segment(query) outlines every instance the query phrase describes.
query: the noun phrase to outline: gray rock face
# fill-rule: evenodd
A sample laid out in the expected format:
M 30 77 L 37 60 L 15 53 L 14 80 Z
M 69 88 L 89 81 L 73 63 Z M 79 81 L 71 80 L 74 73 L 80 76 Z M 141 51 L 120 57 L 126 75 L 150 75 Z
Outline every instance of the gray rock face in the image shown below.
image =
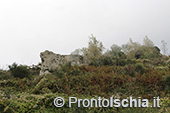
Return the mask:
M 80 65 L 84 63 L 83 57 L 78 55 L 64 55 L 56 54 L 50 51 L 46 50 L 45 52 L 41 52 L 40 54 L 41 60 L 42 61 L 41 64 L 41 68 L 40 75 L 44 75 L 50 72 L 51 71 L 57 70 L 61 68 L 61 66 L 65 64 L 70 62 L 72 66 L 73 65 Z

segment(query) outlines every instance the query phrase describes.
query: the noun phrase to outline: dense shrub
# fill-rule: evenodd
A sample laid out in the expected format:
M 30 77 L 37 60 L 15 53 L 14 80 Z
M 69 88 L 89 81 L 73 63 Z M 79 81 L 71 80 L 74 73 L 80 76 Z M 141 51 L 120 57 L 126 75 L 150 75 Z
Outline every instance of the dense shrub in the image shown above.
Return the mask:
M 105 66 L 107 65 L 111 65 L 109 66 L 116 64 L 114 63 L 112 58 L 107 56 L 101 56 L 100 58 L 92 61 L 91 62 L 89 65 L 100 66 L 106 65 Z
M 63 65 L 60 65 L 60 68 L 55 70 L 50 71 L 51 74 L 52 72 L 52 74 L 57 76 L 61 78 L 65 73 L 69 72 L 69 71 L 71 68 L 72 67 L 71 62 L 69 62 Z
M 20 65 L 19 66 L 15 63 L 14 63 L 10 66 L 9 67 L 10 71 L 12 76 L 20 78 L 28 77 L 30 73 L 29 72 L 29 71 L 26 66 Z
M 137 59 L 142 58 L 144 53 L 143 52 L 142 50 L 138 50 L 137 52 L 136 50 L 135 57 Z
M 8 71 L 0 70 L 0 80 L 9 79 L 12 77 Z
M 125 59 L 119 59 L 119 65 L 121 66 L 125 66 L 127 64 L 127 60 Z
M 170 76 L 166 76 L 164 80 L 165 91 L 170 91 Z
M 40 72 L 40 68 L 36 67 L 30 67 L 29 70 L 30 74 L 33 75 L 39 75 Z
M 99 112 L 97 113 L 104 112 L 118 112 L 123 113 L 130 112 L 128 113 L 135 112 L 157 112 L 163 109 L 163 110 L 169 108 L 169 103 L 162 103 L 160 108 L 155 109 L 151 108 L 138 109 L 134 108 L 121 108 L 115 109 L 109 108 L 111 109 L 105 108 L 77 108 L 76 105 L 71 108 L 68 108 L 68 99 L 66 98 L 73 96 L 77 97 L 82 98 L 88 97 L 89 98 L 101 96 L 102 97 L 108 98 L 112 96 L 114 97 L 116 96 L 122 99 L 127 98 L 131 95 L 134 97 L 139 97 L 153 100 L 153 96 L 160 96 L 160 98 L 165 97 L 169 97 L 169 85 L 170 77 L 166 76 L 170 74 L 169 70 L 165 71 L 163 70 L 147 69 L 143 75 L 139 75 L 140 71 L 137 70 L 138 66 L 133 64 L 129 64 L 124 67 L 122 66 L 90 66 L 86 65 L 80 66 L 74 66 L 66 65 L 59 70 L 62 72 L 62 77 L 57 76 L 52 74 L 48 74 L 45 76 L 34 76 L 34 79 L 23 78 L 23 79 L 18 78 L 14 78 L 7 80 L 0 81 L 1 88 L 0 89 L 0 112 L 38 112 L 71 112 Z M 57 96 L 65 97 L 66 105 L 62 108 L 57 108 L 54 106 L 53 101 Z M 142 68 L 139 65 L 139 70 Z M 163 88 L 164 85 L 168 87 Z M 139 73 L 134 72 L 135 70 Z M 142 65 L 144 64 L 137 64 Z M 165 79 L 162 78 L 165 77 Z M 161 107 L 164 106 L 164 108 Z
M 128 64 L 130 65 L 126 65 L 124 68 L 124 71 L 126 75 L 134 76 L 135 74 L 135 66 L 131 64 Z
M 113 65 L 112 58 L 110 57 L 104 56 L 99 59 L 100 60 L 100 64 L 103 65 Z
M 143 72 L 144 74 L 146 70 L 143 64 L 139 63 L 135 65 L 135 71 L 141 74 L 142 76 Z
M 101 64 L 100 60 L 93 60 L 88 64 L 91 66 L 100 66 Z

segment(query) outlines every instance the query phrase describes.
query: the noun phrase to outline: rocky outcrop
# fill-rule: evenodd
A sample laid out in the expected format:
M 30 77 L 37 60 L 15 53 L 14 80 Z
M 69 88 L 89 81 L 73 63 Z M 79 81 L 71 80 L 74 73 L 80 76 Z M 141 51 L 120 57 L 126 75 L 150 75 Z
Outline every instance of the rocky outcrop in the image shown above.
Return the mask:
M 50 72 L 51 71 L 57 70 L 61 68 L 61 66 L 65 64 L 70 62 L 72 66 L 73 65 L 80 65 L 84 63 L 83 57 L 78 55 L 64 55 L 56 54 L 50 51 L 46 50 L 45 52 L 41 52 L 40 54 L 41 60 L 42 61 L 41 64 L 41 68 L 40 75 L 44 75 Z

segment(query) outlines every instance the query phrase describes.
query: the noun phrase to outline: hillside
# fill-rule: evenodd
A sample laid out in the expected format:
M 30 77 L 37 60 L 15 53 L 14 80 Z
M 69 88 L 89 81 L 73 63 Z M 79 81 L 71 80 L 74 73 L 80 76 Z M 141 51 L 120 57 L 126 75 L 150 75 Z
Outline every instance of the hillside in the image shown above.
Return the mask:
M 150 46 L 152 44 L 149 40 L 149 46 L 145 45 L 134 46 L 125 53 L 116 45 L 112 46 L 111 50 L 104 53 L 101 51 L 103 47 L 102 47 L 101 43 L 94 38 L 93 37 L 88 47 L 84 49 L 83 57 L 88 60 L 88 64 L 74 65 L 70 62 L 65 63 L 58 69 L 48 70 L 49 72 L 43 75 L 39 75 L 41 68 L 37 67 L 30 67 L 23 65 L 19 65 L 15 63 L 9 66 L 9 70 L 0 70 L 0 112 L 11 113 L 26 113 L 30 112 L 41 113 L 51 113 L 55 112 L 60 113 L 65 113 L 69 112 L 74 113 L 84 113 L 88 112 L 93 113 L 98 113 L 102 112 L 111 113 L 117 112 L 124 113 L 167 113 L 170 109 L 170 62 L 170 58 L 166 55 L 161 54 L 159 48 L 154 46 Z M 69 107 L 68 100 L 69 97 L 75 97 L 83 99 L 90 99 L 99 97 L 108 99 L 111 97 L 122 100 L 125 99 L 129 100 L 132 96 L 135 99 L 141 97 L 141 99 L 149 99 L 149 105 L 152 105 L 154 97 L 159 97 L 160 99 L 159 103 L 160 107 L 146 107 L 142 108 L 133 106 L 131 107 L 79 107 L 75 104 L 71 107 Z M 54 104 L 54 99 L 57 97 L 63 97 L 66 103 L 62 108 L 57 108 Z M 133 45 L 137 44 L 131 42 L 132 46 Z

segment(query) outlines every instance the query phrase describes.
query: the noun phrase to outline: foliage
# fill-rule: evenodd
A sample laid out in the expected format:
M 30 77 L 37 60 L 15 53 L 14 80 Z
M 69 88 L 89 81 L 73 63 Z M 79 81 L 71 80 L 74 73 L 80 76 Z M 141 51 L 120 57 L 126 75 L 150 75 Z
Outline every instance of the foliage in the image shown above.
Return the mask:
M 170 76 L 166 76 L 164 80 L 165 90 L 165 91 L 170 92 Z
M 128 65 L 127 64 L 124 68 L 124 71 L 126 75 L 135 76 L 135 66 L 131 64 Z
M 0 112 L 11 113 L 27 113 L 31 112 L 36 113 L 51 113 L 55 112 L 62 113 L 80 113 L 84 113 L 88 112 L 93 113 L 118 113 L 116 112 L 125 113 L 134 113 L 138 112 L 141 113 L 145 112 L 152 113 L 165 113 L 170 111 L 170 99 L 169 101 L 170 93 L 170 66 L 169 57 L 160 54 L 160 49 L 154 45 L 152 41 L 146 36 L 142 45 L 136 42 L 132 41 L 132 39 L 126 44 L 121 47 L 114 45 L 107 51 L 103 55 L 103 44 L 99 41 L 92 35 L 88 44 L 88 48 L 78 49 L 71 54 L 78 55 L 83 55 L 88 62 L 89 65 L 71 65 L 70 62 L 64 65 L 61 65 L 61 69 L 57 70 L 51 71 L 51 73 L 44 76 L 38 76 L 40 69 L 36 67 L 31 67 L 20 65 L 18 65 L 15 63 L 9 66 L 9 71 L 5 70 L 0 70 Z M 100 97 L 107 98 L 111 97 L 123 99 L 128 98 L 131 96 L 134 98 L 142 97 L 141 98 L 149 99 L 151 105 L 153 98 L 159 96 L 161 99 L 160 104 L 161 108 L 122 108 L 124 107 L 116 108 L 99 108 L 101 107 L 84 108 L 82 107 L 78 108 L 75 103 L 70 109 L 68 106 L 68 97 L 72 96 L 83 99 L 87 98 L 88 99 Z M 59 96 L 65 98 L 66 104 L 61 108 L 56 108 L 53 103 L 54 99 Z
M 145 69 L 145 73 L 141 74 L 141 70 L 143 70 L 143 64 L 129 64 L 124 67 L 120 66 L 93 66 L 95 65 L 90 66 L 86 65 L 80 66 L 72 66 L 68 64 L 63 66 L 59 73 L 51 74 L 44 76 L 33 76 L 35 77 L 30 79 L 26 78 L 13 78 L 1 81 L 0 82 L 1 86 L 0 91 L 0 112 L 9 112 L 7 113 L 14 112 L 100 112 L 120 112 L 124 113 L 129 112 L 155 112 L 166 111 L 168 108 L 169 102 L 167 99 L 163 99 L 160 104 L 162 105 L 161 108 L 146 108 L 142 109 L 138 108 L 118 108 L 120 109 L 112 108 L 78 108 L 75 106 L 69 108 L 67 103 L 63 108 L 57 108 L 53 105 L 53 101 L 57 96 L 61 96 L 65 98 L 66 103 L 69 102 L 67 98 L 71 96 L 75 96 L 79 98 L 92 98 L 95 96 L 99 96 L 103 97 L 108 98 L 114 95 L 117 95 L 122 98 L 127 98 L 132 94 L 134 98 L 139 97 L 153 100 L 153 96 L 160 96 L 160 98 L 169 97 L 169 91 L 167 87 L 169 86 L 169 80 L 170 70 L 160 70 L 149 68 L 150 69 Z M 57 75 L 62 72 L 62 77 Z
M 104 54 L 107 56 L 113 58 L 126 58 L 126 56 L 122 51 L 121 52 L 122 48 L 115 44 L 113 44 L 110 49 L 111 50 L 109 50 Z
M 89 38 L 90 40 L 88 43 L 88 47 L 87 48 L 85 47 L 81 49 L 77 49 L 73 52 L 71 53 L 74 54 L 83 55 L 85 59 L 86 59 L 88 63 L 95 62 L 95 60 L 97 60 L 101 57 L 103 53 L 104 47 L 102 43 L 103 42 L 98 41 L 92 34 Z
M 139 63 L 135 65 L 135 71 L 141 74 L 141 75 L 145 73 L 146 70 L 143 64 Z
M 0 70 L 0 80 L 9 79 L 13 77 L 12 75 L 11 77 L 11 75 L 8 71 L 2 70 Z
M 143 45 L 147 47 L 154 47 L 154 43 L 147 37 L 149 36 L 145 36 L 145 38 L 143 40 Z
M 111 57 L 105 56 L 103 56 L 99 58 L 99 64 L 102 65 L 115 65 L 113 63 L 113 59 Z
M 20 65 L 19 66 L 15 63 L 14 63 L 10 66 L 9 67 L 10 71 L 12 75 L 12 76 L 21 78 L 28 77 L 30 73 L 29 72 L 29 71 L 26 66 Z

